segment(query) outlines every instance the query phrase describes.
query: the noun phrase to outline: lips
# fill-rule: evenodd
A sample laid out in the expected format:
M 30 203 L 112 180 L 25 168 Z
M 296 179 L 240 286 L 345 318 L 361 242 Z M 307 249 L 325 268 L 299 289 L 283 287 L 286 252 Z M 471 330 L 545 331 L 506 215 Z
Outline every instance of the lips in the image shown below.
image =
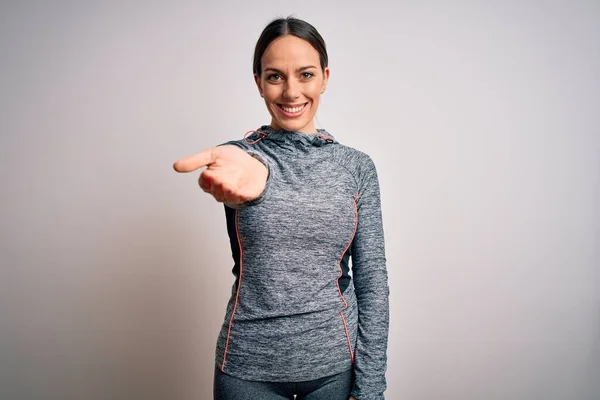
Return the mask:
M 283 115 L 292 117 L 300 115 L 305 109 L 308 103 L 301 103 L 299 104 L 277 104 L 278 108 L 281 112 Z

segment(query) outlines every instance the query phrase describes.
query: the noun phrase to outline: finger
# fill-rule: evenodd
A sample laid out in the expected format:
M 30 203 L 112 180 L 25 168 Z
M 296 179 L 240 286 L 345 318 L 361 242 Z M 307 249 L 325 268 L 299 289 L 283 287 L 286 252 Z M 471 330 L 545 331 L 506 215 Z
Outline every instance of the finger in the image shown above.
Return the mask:
M 211 173 L 207 170 L 204 170 L 200 175 L 198 182 L 203 191 L 212 194 L 212 189 L 214 178 Z
M 209 148 L 199 153 L 185 157 L 177 161 L 173 164 L 173 168 L 178 172 L 190 172 L 215 162 L 216 158 L 216 153 L 213 148 Z
M 225 197 L 222 185 L 216 184 L 212 186 L 212 194 L 215 199 L 219 202 L 223 202 L 225 201 Z
M 243 203 L 242 199 L 238 196 L 233 193 L 234 192 L 228 189 L 224 189 L 224 202 L 230 204 L 239 204 Z

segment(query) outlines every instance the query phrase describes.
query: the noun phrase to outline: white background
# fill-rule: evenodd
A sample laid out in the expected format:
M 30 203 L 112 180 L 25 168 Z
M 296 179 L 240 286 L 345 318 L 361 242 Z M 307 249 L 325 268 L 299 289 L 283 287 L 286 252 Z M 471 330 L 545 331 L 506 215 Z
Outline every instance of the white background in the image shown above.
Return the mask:
M 237 137 L 271 121 L 252 79 L 252 49 L 263 27 L 274 17 L 293 14 L 314 24 L 327 42 L 332 77 L 318 114 L 318 127 L 325 128 L 341 142 L 371 154 L 379 171 L 391 293 L 391 319 L 386 398 L 416 400 L 590 400 L 600 398 L 600 128 L 600 4 L 594 1 L 398 2 L 253 1 L 225 2 L 19 2 L 15 0 L 0 5 L 0 399 L 210 399 L 215 345 L 234 278 L 223 206 L 197 188 L 197 174 L 179 175 L 170 168 L 175 159 Z

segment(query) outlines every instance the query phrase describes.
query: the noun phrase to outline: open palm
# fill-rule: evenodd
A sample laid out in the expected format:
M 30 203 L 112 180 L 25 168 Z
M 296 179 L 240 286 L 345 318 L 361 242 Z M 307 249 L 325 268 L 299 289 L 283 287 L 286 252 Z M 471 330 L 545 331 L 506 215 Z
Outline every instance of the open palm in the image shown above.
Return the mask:
M 182 158 L 174 163 L 173 168 L 178 172 L 184 173 L 191 172 L 203 167 L 208 167 L 200 174 L 199 184 L 203 191 L 211 194 L 217 201 L 232 204 L 240 204 L 257 198 L 264 190 L 268 176 L 268 169 L 264 164 L 237 146 L 231 145 L 225 145 L 207 149 L 199 153 Z

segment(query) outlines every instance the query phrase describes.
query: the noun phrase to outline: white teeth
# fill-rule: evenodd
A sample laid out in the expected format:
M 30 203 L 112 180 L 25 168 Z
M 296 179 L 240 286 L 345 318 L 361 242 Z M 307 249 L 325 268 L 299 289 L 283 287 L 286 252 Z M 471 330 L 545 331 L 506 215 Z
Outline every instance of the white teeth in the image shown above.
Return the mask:
M 283 106 L 282 107 L 283 110 L 289 113 L 297 113 L 301 111 L 304 108 L 304 104 L 303 106 L 291 108 Z

